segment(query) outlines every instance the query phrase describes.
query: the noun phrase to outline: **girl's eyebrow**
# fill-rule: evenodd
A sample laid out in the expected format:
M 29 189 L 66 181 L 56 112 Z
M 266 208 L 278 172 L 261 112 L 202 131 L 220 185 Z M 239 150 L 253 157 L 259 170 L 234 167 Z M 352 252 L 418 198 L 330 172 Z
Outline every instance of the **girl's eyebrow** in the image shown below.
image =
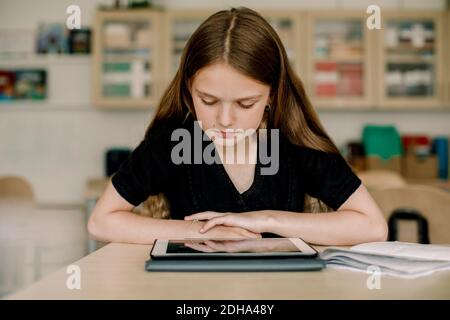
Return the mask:
M 202 95 L 219 100 L 220 100 L 219 98 L 215 97 L 215 96 L 205 92 L 199 91 L 201 90 L 196 89 L 197 93 L 201 95 Z M 236 100 L 236 101 L 247 100 L 258 98 L 259 98 L 263 95 L 260 94 L 259 95 L 244 97 L 237 99 Z

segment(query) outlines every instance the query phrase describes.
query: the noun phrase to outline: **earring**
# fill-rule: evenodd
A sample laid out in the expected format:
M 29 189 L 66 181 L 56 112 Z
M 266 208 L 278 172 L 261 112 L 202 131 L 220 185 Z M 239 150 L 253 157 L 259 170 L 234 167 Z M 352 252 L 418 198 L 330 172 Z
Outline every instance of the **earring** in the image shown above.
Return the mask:
M 265 111 L 268 112 L 271 110 L 271 106 L 270 105 L 266 105 L 265 107 Z

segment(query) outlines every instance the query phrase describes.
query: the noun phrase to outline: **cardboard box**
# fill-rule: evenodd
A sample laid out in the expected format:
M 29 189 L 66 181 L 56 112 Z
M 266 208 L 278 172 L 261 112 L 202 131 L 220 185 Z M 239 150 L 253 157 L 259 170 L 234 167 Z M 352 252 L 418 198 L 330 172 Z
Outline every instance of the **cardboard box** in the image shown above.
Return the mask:
M 355 172 L 361 172 L 366 170 L 366 158 L 363 156 L 355 156 L 348 160 L 348 163 Z
M 406 178 L 429 179 L 436 179 L 438 175 L 438 160 L 436 155 L 432 155 L 425 157 L 418 157 L 409 153 L 408 155 L 404 156 L 402 160 L 402 169 L 403 167 L 402 173 Z
M 400 173 L 402 172 L 402 161 L 401 156 L 394 156 L 387 160 L 385 160 L 377 156 L 367 156 L 366 159 L 366 169 L 370 170 L 374 169 L 378 169 L 394 171 Z

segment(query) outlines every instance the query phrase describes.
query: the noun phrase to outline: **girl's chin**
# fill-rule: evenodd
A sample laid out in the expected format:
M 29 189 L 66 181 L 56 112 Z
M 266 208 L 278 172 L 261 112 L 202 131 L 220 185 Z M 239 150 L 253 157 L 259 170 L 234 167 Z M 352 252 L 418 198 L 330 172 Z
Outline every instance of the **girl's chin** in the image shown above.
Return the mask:
M 214 141 L 215 144 L 222 146 L 232 146 L 243 140 L 245 137 L 245 135 L 243 134 L 236 134 L 231 137 L 227 138 L 222 137 L 220 134 L 218 134 L 211 137 L 210 137 L 212 141 Z
M 232 138 L 227 138 L 217 137 L 213 139 L 213 140 L 216 145 L 223 146 L 232 146 L 236 144 L 237 143 L 236 139 Z

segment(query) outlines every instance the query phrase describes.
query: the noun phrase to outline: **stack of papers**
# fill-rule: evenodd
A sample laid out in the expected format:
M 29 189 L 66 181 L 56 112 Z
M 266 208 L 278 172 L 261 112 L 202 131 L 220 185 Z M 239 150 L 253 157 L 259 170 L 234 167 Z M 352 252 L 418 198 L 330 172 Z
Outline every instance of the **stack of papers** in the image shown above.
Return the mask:
M 356 271 L 367 272 L 370 270 L 379 270 L 381 274 L 409 278 L 415 278 L 431 274 L 437 271 L 450 270 L 450 245 L 431 245 L 401 242 L 396 241 L 394 242 L 376 242 L 363 244 L 354 246 L 349 249 L 335 248 L 329 248 L 325 250 L 320 254 L 320 258 L 325 261 L 327 267 L 343 268 Z

